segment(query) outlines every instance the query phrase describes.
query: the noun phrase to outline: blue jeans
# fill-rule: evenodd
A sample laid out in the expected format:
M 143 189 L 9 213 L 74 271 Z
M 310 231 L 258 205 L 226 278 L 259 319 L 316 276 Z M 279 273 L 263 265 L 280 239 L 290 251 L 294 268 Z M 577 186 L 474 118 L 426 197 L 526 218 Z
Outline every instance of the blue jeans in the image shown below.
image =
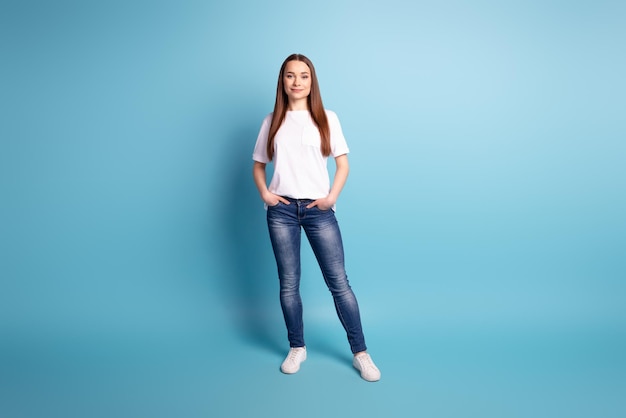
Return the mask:
M 338 316 L 346 332 L 352 353 L 365 351 L 366 347 L 362 330 L 358 303 L 348 281 L 344 265 L 344 251 L 338 223 L 333 210 L 322 210 L 315 207 L 309 209 L 305 208 L 313 200 L 285 198 L 291 201 L 289 205 L 280 202 L 275 206 L 268 207 L 267 218 L 270 237 L 277 264 L 280 286 L 280 301 L 287 330 L 290 347 L 305 347 L 303 328 L 303 315 L 302 302 L 299 289 L 301 273 L 300 253 L 301 229 L 303 228 L 319 264 L 326 284 L 332 295 Z

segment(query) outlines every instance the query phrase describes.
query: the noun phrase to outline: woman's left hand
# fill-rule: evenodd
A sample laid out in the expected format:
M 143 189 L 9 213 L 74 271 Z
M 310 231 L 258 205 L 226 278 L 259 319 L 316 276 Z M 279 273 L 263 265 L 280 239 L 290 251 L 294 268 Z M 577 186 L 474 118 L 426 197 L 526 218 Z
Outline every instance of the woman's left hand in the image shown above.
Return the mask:
M 314 201 L 308 205 L 307 206 L 309 209 L 317 206 L 320 210 L 328 210 L 332 208 L 335 203 L 335 201 L 334 201 L 328 197 L 318 199 Z

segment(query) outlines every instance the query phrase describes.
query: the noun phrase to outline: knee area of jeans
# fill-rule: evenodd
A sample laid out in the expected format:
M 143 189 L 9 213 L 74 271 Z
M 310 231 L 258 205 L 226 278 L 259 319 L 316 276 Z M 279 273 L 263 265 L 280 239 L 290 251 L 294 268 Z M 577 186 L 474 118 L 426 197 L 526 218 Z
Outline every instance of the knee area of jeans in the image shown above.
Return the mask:
M 284 283 L 288 284 L 291 283 L 299 283 L 301 276 L 300 269 L 296 268 L 297 269 L 287 268 L 281 268 L 278 275 L 279 280 L 281 284 Z
M 287 288 L 283 289 L 280 289 L 280 297 L 283 298 L 292 298 L 296 297 L 298 298 L 300 297 L 300 293 L 298 288 Z
M 329 289 L 329 290 L 332 295 L 334 299 L 342 301 L 347 301 L 349 302 L 355 299 L 356 299 L 352 290 L 350 287 L 346 287 L 348 288 L 336 289 Z
M 329 277 L 326 278 L 326 282 L 328 287 L 331 292 L 336 293 L 343 293 L 351 291 L 351 286 L 345 275 L 341 277 L 336 279 Z

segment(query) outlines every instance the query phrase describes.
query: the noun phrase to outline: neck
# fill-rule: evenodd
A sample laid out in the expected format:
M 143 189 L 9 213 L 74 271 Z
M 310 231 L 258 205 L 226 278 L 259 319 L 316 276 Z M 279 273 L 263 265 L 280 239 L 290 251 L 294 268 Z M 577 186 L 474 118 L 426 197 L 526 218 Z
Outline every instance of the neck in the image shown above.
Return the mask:
M 308 110 L 308 102 L 306 98 L 303 99 L 295 101 L 289 101 L 288 106 L 288 110 L 292 111 L 303 110 Z

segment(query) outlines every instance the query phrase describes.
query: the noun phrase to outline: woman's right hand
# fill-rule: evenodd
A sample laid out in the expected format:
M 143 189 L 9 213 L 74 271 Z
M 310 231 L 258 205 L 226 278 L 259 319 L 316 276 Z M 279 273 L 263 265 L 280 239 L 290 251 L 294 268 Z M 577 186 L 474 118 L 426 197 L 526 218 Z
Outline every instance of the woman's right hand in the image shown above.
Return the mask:
M 281 196 L 272 193 L 268 191 L 268 192 L 263 195 L 262 198 L 265 203 L 269 206 L 275 206 L 279 204 L 281 202 L 287 205 L 291 203 L 288 200 Z

